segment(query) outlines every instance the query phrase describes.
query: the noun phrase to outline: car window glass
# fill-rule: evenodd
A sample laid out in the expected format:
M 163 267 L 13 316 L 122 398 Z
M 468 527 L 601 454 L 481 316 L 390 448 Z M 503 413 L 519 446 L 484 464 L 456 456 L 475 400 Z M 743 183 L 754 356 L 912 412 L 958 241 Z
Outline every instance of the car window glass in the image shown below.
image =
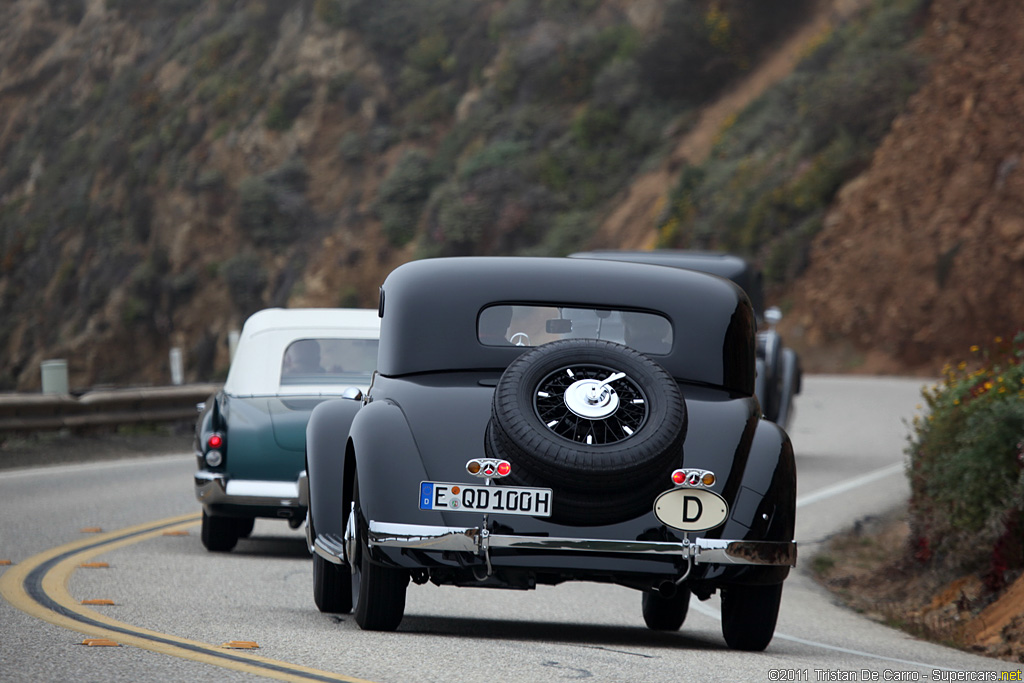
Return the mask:
M 667 354 L 672 348 L 673 332 L 670 322 L 663 316 L 651 313 L 608 309 L 576 308 L 529 305 L 502 305 L 485 307 L 478 319 L 478 337 L 481 343 L 490 346 L 536 346 L 556 340 L 573 338 L 602 339 L 624 344 L 644 353 Z
M 287 347 L 282 360 L 281 385 L 310 384 L 368 384 L 376 366 L 378 343 L 377 339 L 353 339 L 320 338 L 296 340 Z

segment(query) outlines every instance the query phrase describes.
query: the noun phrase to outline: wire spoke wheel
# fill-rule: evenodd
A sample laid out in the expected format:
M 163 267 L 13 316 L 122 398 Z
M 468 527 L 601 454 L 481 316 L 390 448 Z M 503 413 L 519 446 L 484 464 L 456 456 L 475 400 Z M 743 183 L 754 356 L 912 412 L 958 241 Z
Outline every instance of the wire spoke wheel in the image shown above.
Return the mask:
M 554 433 L 573 442 L 597 445 L 613 444 L 628 438 L 638 431 L 646 421 L 648 413 L 648 400 L 641 388 L 625 374 L 604 366 L 580 364 L 564 367 L 546 376 L 538 385 L 534 400 L 534 407 L 539 420 Z

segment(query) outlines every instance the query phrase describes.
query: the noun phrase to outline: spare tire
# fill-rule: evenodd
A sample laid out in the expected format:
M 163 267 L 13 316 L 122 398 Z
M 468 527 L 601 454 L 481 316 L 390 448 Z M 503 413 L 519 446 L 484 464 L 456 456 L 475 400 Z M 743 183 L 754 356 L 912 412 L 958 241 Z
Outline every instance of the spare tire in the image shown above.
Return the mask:
M 487 455 L 512 462 L 511 474 L 498 482 L 508 485 L 545 487 L 554 490 L 551 521 L 564 524 L 591 525 L 615 523 L 651 511 L 655 496 L 671 486 L 670 473 L 682 465 L 682 448 L 688 418 L 678 384 L 665 369 L 649 357 L 623 345 L 604 340 L 574 339 L 552 342 L 527 351 L 509 365 L 496 386 L 485 442 Z

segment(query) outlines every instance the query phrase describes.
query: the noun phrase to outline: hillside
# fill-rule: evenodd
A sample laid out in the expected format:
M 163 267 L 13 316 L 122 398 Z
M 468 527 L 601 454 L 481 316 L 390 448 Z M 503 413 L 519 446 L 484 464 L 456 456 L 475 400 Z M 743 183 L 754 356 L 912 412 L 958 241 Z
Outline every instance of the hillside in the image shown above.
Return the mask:
M 166 382 L 169 346 L 184 348 L 187 379 L 217 379 L 227 370 L 227 336 L 253 311 L 266 306 L 375 306 L 378 285 L 390 268 L 415 257 L 467 254 L 563 254 L 582 246 L 614 196 L 694 122 L 698 109 L 741 76 L 799 22 L 810 0 L 787 3 L 784 11 L 738 0 L 584 1 L 579 2 L 438 0 L 427 3 L 321 0 L 234 3 L 191 0 L 16 0 L 0 5 L 0 316 L 0 389 L 32 390 L 39 385 L 39 360 L 67 357 L 72 387 Z
M 352 0 L 308 0 L 298 3 L 205 3 L 194 0 L 15 0 L 0 7 L 0 316 L 0 390 L 38 388 L 41 359 L 68 357 L 73 387 L 167 382 L 167 348 L 183 347 L 188 380 L 217 379 L 227 370 L 227 333 L 262 306 L 375 306 L 377 286 L 391 268 L 412 258 L 454 254 L 559 254 L 589 246 L 725 247 L 748 254 L 769 268 L 774 299 L 786 308 L 786 340 L 801 350 L 810 371 L 932 372 L 972 344 L 1016 327 L 1023 301 L 1024 224 L 1021 220 L 1020 131 L 1023 9 L 1008 0 L 980 4 L 957 0 L 826 0 L 791 3 L 783 14 L 737 0 L 541 2 L 444 0 L 411 5 Z M 743 121 L 766 122 L 771 110 L 795 131 L 840 121 L 844 125 L 784 159 Z M 677 220 L 694 173 L 725 178 L 729 192 L 709 191 L 693 226 Z M 856 47 L 869 42 L 854 80 L 813 75 Z M 859 38 L 886 11 L 904 23 Z M 872 116 L 848 119 L 843 102 L 855 104 Z

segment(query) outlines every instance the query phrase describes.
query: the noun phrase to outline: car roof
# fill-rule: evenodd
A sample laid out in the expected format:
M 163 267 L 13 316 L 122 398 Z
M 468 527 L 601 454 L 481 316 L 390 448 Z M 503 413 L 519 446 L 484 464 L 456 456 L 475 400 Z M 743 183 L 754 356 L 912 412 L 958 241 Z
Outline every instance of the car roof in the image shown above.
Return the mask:
M 587 258 L 626 261 L 690 269 L 715 275 L 729 279 L 737 283 L 747 294 L 758 317 L 763 317 L 764 307 L 762 273 L 745 259 L 730 253 L 701 251 L 662 249 L 649 251 L 637 250 L 600 250 L 570 254 L 570 258 Z
M 378 372 L 387 376 L 462 370 L 502 370 L 527 347 L 484 346 L 477 339 L 477 319 L 481 310 L 492 304 L 528 304 L 657 312 L 667 317 L 676 329 L 671 353 L 656 358 L 675 377 L 723 387 L 743 393 L 752 393 L 755 356 L 753 315 L 747 295 L 735 283 L 719 277 L 677 268 L 654 268 L 644 264 L 588 259 L 525 257 L 453 257 L 408 262 L 391 272 L 381 288 L 381 344 L 378 356 Z
M 339 387 L 333 392 L 331 387 L 319 386 L 313 388 L 296 385 L 282 388 L 280 384 L 281 369 L 284 352 L 291 343 L 299 339 L 321 338 L 374 339 L 379 338 L 380 320 L 376 309 L 308 308 L 295 309 L 273 308 L 259 311 L 250 316 L 243 326 L 224 388 L 225 392 L 233 396 L 294 395 L 338 393 L 346 387 Z

